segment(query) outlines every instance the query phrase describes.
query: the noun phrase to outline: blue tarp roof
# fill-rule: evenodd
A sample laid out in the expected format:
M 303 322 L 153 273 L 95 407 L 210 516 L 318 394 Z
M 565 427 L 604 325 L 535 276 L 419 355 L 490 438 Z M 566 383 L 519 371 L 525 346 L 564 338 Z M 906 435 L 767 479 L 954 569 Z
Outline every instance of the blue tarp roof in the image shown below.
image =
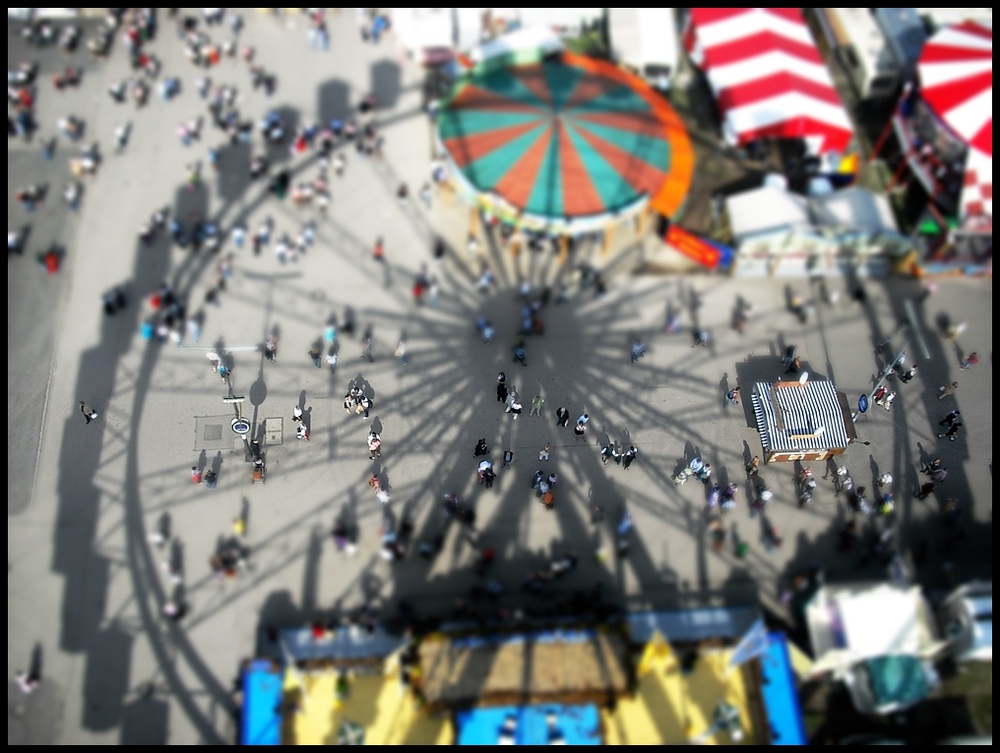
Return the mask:
M 792 669 L 785 636 L 780 632 L 771 632 L 768 636 L 768 648 L 765 654 L 760 657 L 762 679 L 761 690 L 769 722 L 771 743 L 775 745 L 805 745 L 807 741 L 802 712 Z
M 280 745 L 282 724 L 280 709 L 282 701 L 282 676 L 270 661 L 257 660 L 250 663 L 243 671 L 243 701 L 241 723 L 241 745 Z
M 576 705 L 544 704 L 524 707 L 506 706 L 474 709 L 456 713 L 457 741 L 459 745 L 497 745 L 505 724 L 512 733 L 516 745 L 548 745 L 556 742 L 568 745 L 601 745 L 600 730 L 600 717 L 596 704 Z M 548 716 L 553 714 L 553 723 L 550 730 Z
M 405 645 L 406 641 L 405 636 L 392 634 L 379 627 L 371 633 L 359 626 L 344 626 L 335 630 L 328 637 L 316 639 L 309 628 L 288 629 L 279 631 L 280 640 L 284 643 L 285 648 L 295 661 L 326 659 L 336 661 L 384 658 Z
M 657 630 L 670 642 L 695 641 L 716 638 L 737 638 L 743 635 L 759 616 L 759 611 L 754 607 L 717 607 L 670 611 L 632 613 L 627 616 L 627 621 L 632 641 L 646 644 Z

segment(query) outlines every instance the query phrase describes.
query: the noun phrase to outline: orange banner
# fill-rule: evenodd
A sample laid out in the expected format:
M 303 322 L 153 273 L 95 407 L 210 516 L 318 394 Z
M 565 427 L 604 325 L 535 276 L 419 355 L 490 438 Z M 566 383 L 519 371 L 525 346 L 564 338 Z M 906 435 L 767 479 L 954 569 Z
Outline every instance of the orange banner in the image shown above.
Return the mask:
M 671 224 L 664 238 L 665 242 L 673 247 L 681 253 L 709 269 L 717 268 L 721 255 L 720 251 L 697 236 L 675 225 Z

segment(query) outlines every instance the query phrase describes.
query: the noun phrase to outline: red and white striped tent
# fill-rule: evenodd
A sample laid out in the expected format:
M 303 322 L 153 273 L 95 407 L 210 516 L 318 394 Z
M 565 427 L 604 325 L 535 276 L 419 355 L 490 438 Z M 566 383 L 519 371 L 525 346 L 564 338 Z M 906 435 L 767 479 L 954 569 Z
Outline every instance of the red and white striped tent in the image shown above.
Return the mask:
M 947 128 L 969 146 L 961 203 L 963 217 L 977 216 L 992 217 L 992 28 L 990 23 L 967 21 L 961 24 L 943 28 L 926 42 L 918 63 L 921 96 Z
M 724 119 L 724 137 L 733 144 L 740 145 L 761 138 L 803 138 L 813 153 L 844 152 L 853 136 L 853 129 L 836 91 L 828 69 L 819 54 L 799 8 L 691 8 L 684 44 L 692 59 L 706 74 Z

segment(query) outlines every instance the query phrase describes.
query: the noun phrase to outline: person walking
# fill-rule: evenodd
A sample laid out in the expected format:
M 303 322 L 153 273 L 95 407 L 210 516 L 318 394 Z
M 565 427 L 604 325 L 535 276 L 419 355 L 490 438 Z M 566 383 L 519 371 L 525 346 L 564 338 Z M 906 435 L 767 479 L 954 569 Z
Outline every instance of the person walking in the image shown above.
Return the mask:
M 562 427 L 567 427 L 570 414 L 566 407 L 560 407 L 556 412 L 557 422 L 557 426 Z
M 958 418 L 961 414 L 959 410 L 954 410 L 948 413 L 939 423 L 939 426 L 944 426 L 949 427 L 958 420 Z
M 406 357 L 407 349 L 407 345 L 404 339 L 401 338 L 398 342 L 394 355 L 398 358 L 402 366 L 407 366 L 408 362 Z
M 83 414 L 87 425 L 88 424 L 98 417 L 98 412 L 83 402 L 85 401 L 80 401 L 79 404 L 81 413 Z
M 961 421 L 957 421 L 951 424 L 950 424 L 946 432 L 936 435 L 940 438 L 944 438 L 946 437 L 951 441 L 955 441 L 958 431 L 963 425 Z
M 746 466 L 746 472 L 748 476 L 752 478 L 757 477 L 759 472 L 760 460 L 759 456 L 755 455 L 749 462 Z
M 380 236 L 376 241 L 373 250 L 373 258 L 375 261 L 384 263 L 384 245 L 383 241 Z
M 932 482 L 925 482 L 914 496 L 916 499 L 925 500 L 932 494 L 935 488 L 935 484 Z
M 726 397 L 730 404 L 735 405 L 739 405 L 740 388 L 738 386 L 728 391 Z
M 196 484 L 200 484 L 202 481 L 202 472 L 198 466 L 192 466 L 190 474 L 191 475 L 192 483 Z
M 964 371 L 970 369 L 980 361 L 976 352 L 971 352 L 965 359 L 961 361 L 961 367 Z
M 366 331 L 361 338 L 361 353 L 360 358 L 369 362 L 369 363 L 373 362 L 373 359 L 371 351 L 371 336 L 369 331 Z
M 205 488 L 214 490 L 217 486 L 218 481 L 218 477 L 214 470 L 209 469 L 204 475 Z
M 586 430 L 586 423 L 578 420 L 574 428 L 574 434 L 577 439 L 584 439 Z
M 610 442 L 605 444 L 601 447 L 600 454 L 603 465 L 607 465 L 608 461 L 613 458 L 614 450 L 613 446 Z
M 941 400 L 954 394 L 958 387 L 958 382 L 952 382 L 939 387 L 939 393 L 938 400 Z
M 512 349 L 514 354 L 512 362 L 519 363 L 526 368 L 526 353 L 519 341 Z
M 589 414 L 585 412 L 578 417 L 577 421 L 577 425 L 586 425 L 590 419 Z
M 637 339 L 632 343 L 631 350 L 631 363 L 634 363 L 645 355 L 646 351 L 646 347 L 641 339 Z
M 506 377 L 505 373 L 501 371 L 498 375 L 496 381 L 497 385 L 496 389 L 497 397 L 497 402 L 506 402 L 509 393 L 506 384 Z
M 370 455 L 370 460 L 374 461 L 376 456 L 380 457 L 381 439 L 380 434 L 374 431 L 370 431 L 367 439 L 367 443 Z
M 637 450 L 634 444 L 630 444 L 629 449 L 624 454 L 622 463 L 624 470 L 628 470 L 630 466 L 637 456 Z
M 265 355 L 271 363 L 276 363 L 276 355 L 278 344 L 278 338 L 276 335 L 272 334 L 265 339 Z
M 515 395 L 513 400 L 509 406 L 509 412 L 513 414 L 513 418 L 515 421 L 522 412 L 523 407 Z
M 292 422 L 303 422 L 303 409 L 299 405 L 295 405 L 293 408 Z
M 296 440 L 302 440 L 309 441 L 310 437 L 310 434 L 304 422 L 300 422 L 297 427 L 296 432 Z
M 485 438 L 480 438 L 474 448 L 474 457 L 478 457 L 483 456 L 488 454 L 489 452 L 488 446 Z
M 532 406 L 529 415 L 540 416 L 540 412 L 541 408 L 545 401 L 543 397 L 539 394 L 534 397 L 531 404 Z
M 942 461 L 939 457 L 927 463 L 924 463 L 921 468 L 921 472 L 927 475 L 930 475 L 942 468 Z
M 877 402 L 884 407 L 887 412 L 891 409 L 891 406 L 894 401 L 896 397 L 896 391 L 889 391 L 883 395 L 881 400 Z
M 538 457 L 538 461 L 548 461 L 550 458 L 550 445 L 546 443 L 540 451 Z
M 338 354 L 331 351 L 326 357 L 326 362 L 329 368 L 331 374 L 335 374 L 338 360 Z
M 308 355 L 309 355 L 313 363 L 316 368 L 322 368 L 322 351 L 319 347 L 315 346 L 308 351 Z
M 508 467 L 512 463 L 513 455 L 512 450 L 506 449 L 508 450 L 504 450 L 502 460 L 502 467 L 504 468 Z

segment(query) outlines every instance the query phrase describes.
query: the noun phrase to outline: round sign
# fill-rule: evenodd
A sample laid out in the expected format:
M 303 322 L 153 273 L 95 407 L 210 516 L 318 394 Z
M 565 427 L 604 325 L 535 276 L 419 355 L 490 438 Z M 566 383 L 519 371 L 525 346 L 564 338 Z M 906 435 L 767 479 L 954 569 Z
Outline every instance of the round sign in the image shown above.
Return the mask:
M 868 396 L 863 394 L 859 397 L 858 404 L 858 408 L 861 413 L 865 413 L 869 406 L 869 401 Z
M 250 430 L 250 424 L 244 419 L 238 418 L 234 418 L 231 425 L 233 432 L 240 435 L 246 435 Z

